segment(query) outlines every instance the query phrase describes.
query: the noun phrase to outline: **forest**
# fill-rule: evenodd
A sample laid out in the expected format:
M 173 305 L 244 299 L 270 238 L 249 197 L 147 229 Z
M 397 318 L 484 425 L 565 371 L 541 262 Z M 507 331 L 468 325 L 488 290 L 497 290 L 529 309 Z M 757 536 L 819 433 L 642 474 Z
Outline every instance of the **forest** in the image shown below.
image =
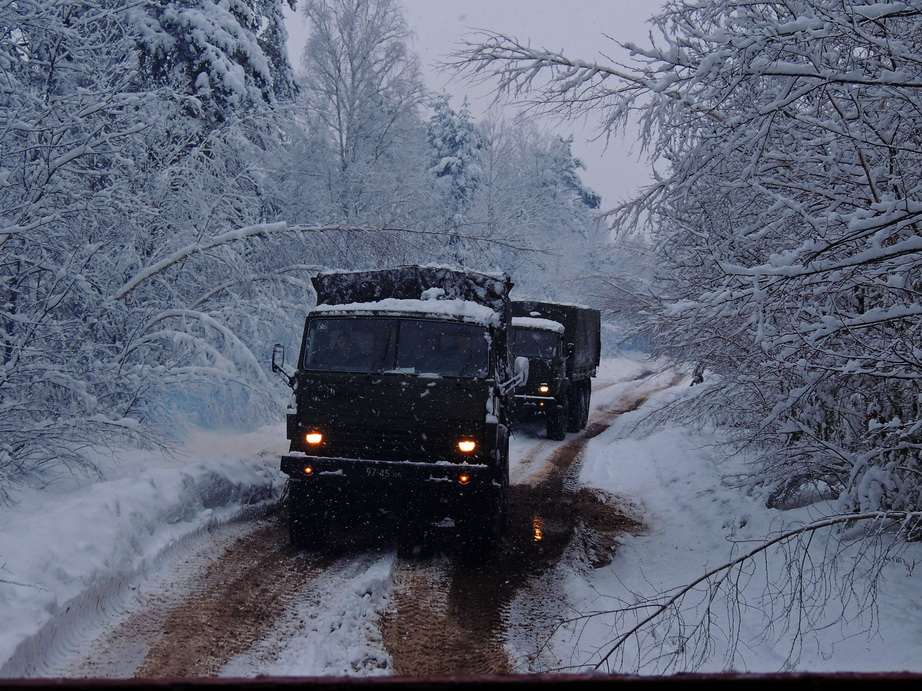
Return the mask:
M 236 427 L 276 420 L 286 387 L 268 371 L 272 343 L 294 344 L 313 299 L 309 278 L 320 268 L 353 269 L 426 262 L 505 271 L 517 277 L 518 289 L 563 295 L 575 289 L 572 278 L 594 265 L 601 271 L 606 229 L 594 214 L 600 198 L 582 185 L 569 141 L 542 135 L 527 122 L 474 122 L 464 103 L 453 110 L 446 96 L 425 91 L 400 6 L 394 1 L 366 2 L 330 0 L 302 4 L 314 28 L 298 75 L 288 62 L 282 0 L 138 2 L 48 0 L 0 3 L 0 89 L 0 277 L 0 498 L 19 483 L 44 484 L 62 472 L 93 477 L 96 470 L 84 451 L 92 445 L 166 445 L 190 426 Z
M 916 1 L 808 0 L 761 2 L 668 0 L 651 20 L 650 44 L 619 44 L 621 62 L 537 51 L 515 37 L 486 32 L 451 57 L 459 74 L 495 85 L 498 95 L 530 104 L 529 116 L 475 120 L 467 106 L 425 89 L 399 0 L 137 0 L 16 0 L 0 3 L 0 498 L 14 502 L 17 486 L 50 484 L 59 473 L 95 478 L 90 448 L 167 445 L 192 426 L 239 428 L 276 418 L 285 387 L 268 370 L 272 343 L 291 343 L 312 300 L 309 277 L 319 271 L 424 263 L 509 272 L 520 295 L 593 304 L 603 310 L 613 346 L 629 342 L 694 373 L 698 395 L 659 415 L 720 427 L 729 454 L 744 448 L 755 460 L 745 476 L 727 479 L 783 510 L 823 498 L 839 500 L 850 523 L 868 519 L 913 540 L 922 536 L 922 10 Z M 593 116 L 612 137 L 635 121 L 655 168 L 653 184 L 612 210 L 584 183 L 569 140 L 544 134 L 532 117 Z M 311 31 L 300 66 L 288 63 L 284 5 L 306 15 Z

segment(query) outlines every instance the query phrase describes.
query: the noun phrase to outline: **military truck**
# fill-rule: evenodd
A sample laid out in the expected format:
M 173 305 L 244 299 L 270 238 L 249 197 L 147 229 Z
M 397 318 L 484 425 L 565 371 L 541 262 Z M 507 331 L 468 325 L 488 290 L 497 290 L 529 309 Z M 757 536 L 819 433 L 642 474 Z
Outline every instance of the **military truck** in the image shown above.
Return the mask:
M 596 376 L 601 351 L 600 311 L 576 305 L 515 299 L 511 306 L 513 317 L 513 355 L 527 357 L 529 361 L 528 384 L 515 392 L 513 419 L 524 420 L 544 417 L 548 439 L 563 440 L 568 432 L 577 432 L 587 427 L 591 397 L 591 378 Z
M 286 417 L 290 451 L 281 457 L 281 470 L 290 477 L 287 488 L 288 529 L 292 544 L 316 550 L 329 542 L 332 523 L 368 506 L 397 525 L 401 546 L 414 543 L 434 524 L 456 530 L 459 547 L 468 556 L 491 556 L 504 528 L 508 504 L 509 440 L 513 388 L 527 379 L 527 359 L 513 360 L 510 344 L 511 317 L 509 292 L 513 284 L 506 273 L 479 273 L 438 266 L 405 266 L 379 270 L 322 272 L 312 278 L 317 304 L 307 315 L 294 374 L 285 373 L 283 346 L 274 346 L 271 368 L 289 382 L 294 394 Z

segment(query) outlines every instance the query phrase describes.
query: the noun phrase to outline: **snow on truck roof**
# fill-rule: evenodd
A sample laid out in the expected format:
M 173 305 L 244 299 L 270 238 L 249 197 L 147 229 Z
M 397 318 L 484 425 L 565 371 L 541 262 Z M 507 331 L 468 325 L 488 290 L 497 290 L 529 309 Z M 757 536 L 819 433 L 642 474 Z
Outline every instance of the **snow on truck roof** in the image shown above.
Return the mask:
M 551 301 L 541 298 L 524 298 L 516 296 L 512 299 L 513 303 L 524 306 L 538 307 L 545 305 L 555 306 L 569 308 L 576 308 L 582 310 L 591 310 L 596 309 L 582 303 L 562 301 Z
M 552 331 L 562 333 L 565 331 L 564 325 L 556 321 L 542 318 L 532 317 L 512 317 L 512 327 L 531 328 Z

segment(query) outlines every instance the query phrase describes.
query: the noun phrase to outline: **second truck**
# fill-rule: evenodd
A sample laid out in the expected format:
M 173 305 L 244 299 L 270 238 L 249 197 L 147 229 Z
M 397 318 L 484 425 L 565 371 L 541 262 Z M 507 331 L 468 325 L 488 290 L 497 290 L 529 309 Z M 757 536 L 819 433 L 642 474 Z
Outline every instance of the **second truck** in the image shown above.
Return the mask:
M 577 432 L 587 427 L 591 397 L 591 378 L 596 376 L 600 361 L 601 341 L 600 310 L 578 305 L 526 300 L 514 300 L 511 305 L 513 317 L 513 351 L 516 356 L 528 357 L 529 363 L 528 383 L 516 391 L 514 416 L 517 421 L 544 417 L 547 437 L 554 440 L 563 440 L 568 432 Z

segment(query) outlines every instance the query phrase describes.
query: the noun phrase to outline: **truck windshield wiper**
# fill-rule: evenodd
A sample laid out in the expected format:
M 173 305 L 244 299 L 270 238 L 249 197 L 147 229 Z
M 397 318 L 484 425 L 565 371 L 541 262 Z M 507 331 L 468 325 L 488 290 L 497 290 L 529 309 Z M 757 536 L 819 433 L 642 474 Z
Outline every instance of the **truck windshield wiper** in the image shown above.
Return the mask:
M 461 370 L 456 377 L 460 378 L 464 375 L 472 361 L 474 352 L 470 350 L 466 361 Z
M 385 363 L 387 359 L 391 343 L 391 337 L 390 332 L 388 332 L 384 349 L 380 356 L 373 361 L 370 368 L 369 373 L 380 373 L 383 371 Z

